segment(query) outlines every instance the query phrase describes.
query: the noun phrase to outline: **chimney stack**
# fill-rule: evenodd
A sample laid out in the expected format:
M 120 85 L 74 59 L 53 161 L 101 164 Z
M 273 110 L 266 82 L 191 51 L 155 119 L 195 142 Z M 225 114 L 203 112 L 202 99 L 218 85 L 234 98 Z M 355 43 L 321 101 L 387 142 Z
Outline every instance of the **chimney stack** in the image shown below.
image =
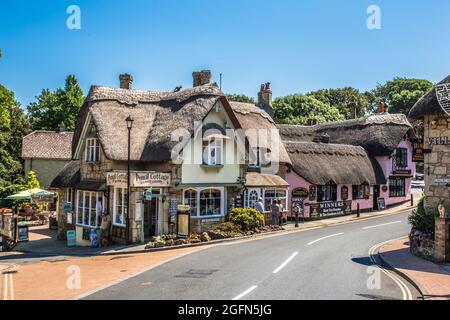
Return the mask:
M 210 70 L 204 70 L 197 72 L 193 72 L 193 86 L 196 87 L 201 86 L 206 84 L 210 84 L 211 82 L 212 75 Z
M 126 89 L 130 90 L 132 89 L 133 77 L 129 74 L 122 74 L 119 76 L 120 82 L 120 88 L 122 89 Z
M 378 109 L 378 113 L 385 113 L 386 111 L 385 103 L 382 100 L 379 104 Z
M 351 118 L 353 119 L 357 119 L 358 117 L 358 109 L 357 102 L 356 104 L 355 102 L 351 104 Z
M 258 107 L 263 110 L 264 110 L 272 117 L 274 116 L 274 112 L 272 106 L 272 96 L 271 85 L 268 81 L 267 83 L 261 85 L 261 88 L 259 93 L 258 94 Z

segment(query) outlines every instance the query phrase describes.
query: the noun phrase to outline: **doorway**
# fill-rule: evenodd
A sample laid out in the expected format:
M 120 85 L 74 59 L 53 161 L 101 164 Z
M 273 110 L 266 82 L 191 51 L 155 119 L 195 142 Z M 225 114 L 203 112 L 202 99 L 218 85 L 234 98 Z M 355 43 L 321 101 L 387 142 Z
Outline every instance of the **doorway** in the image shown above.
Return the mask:
M 374 185 L 373 188 L 373 210 L 377 211 L 379 209 L 378 206 L 378 199 L 380 196 L 380 186 L 378 185 Z
M 158 198 L 154 198 L 150 201 L 145 201 L 144 204 L 144 237 L 147 238 L 157 235 L 159 230 L 158 231 L 158 227 L 159 207 L 160 207 Z

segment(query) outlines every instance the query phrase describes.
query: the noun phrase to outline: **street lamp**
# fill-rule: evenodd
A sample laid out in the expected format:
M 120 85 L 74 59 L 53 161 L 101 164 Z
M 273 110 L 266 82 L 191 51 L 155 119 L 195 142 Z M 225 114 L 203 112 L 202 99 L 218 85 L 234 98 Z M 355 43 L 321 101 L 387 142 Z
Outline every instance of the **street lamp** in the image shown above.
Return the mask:
M 128 245 L 130 242 L 130 220 L 129 222 L 130 202 L 131 191 L 130 182 L 130 172 L 131 150 L 131 130 L 133 125 L 134 119 L 129 115 L 126 120 L 128 132 L 128 153 L 127 174 L 127 200 L 126 221 L 126 244 Z

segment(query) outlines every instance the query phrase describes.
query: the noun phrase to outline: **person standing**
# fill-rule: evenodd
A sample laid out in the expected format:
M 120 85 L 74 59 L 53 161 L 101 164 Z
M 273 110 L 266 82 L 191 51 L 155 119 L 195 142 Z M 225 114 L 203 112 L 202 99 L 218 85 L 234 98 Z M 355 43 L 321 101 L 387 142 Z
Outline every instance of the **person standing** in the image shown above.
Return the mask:
M 264 213 L 265 210 L 263 200 L 261 197 L 257 200 L 259 201 L 255 204 L 255 210 L 256 210 L 261 213 Z
M 271 213 L 272 217 L 273 225 L 279 226 L 279 219 L 280 211 L 280 207 L 277 200 L 273 200 L 273 203 L 271 209 Z

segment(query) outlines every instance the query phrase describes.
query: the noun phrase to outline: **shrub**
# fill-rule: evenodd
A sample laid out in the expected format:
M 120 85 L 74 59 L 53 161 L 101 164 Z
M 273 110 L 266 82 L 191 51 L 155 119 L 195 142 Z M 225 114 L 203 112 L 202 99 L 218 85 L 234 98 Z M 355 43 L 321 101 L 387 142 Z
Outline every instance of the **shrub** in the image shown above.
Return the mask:
M 438 217 L 438 212 L 435 210 L 425 208 L 424 203 L 424 197 L 419 202 L 417 207 L 408 218 L 409 223 L 413 226 L 413 228 L 419 231 L 431 234 L 434 234 L 435 228 L 435 218 Z
M 229 220 L 233 223 L 241 227 L 245 231 L 253 230 L 260 227 L 264 225 L 264 215 L 256 210 L 252 208 L 235 208 L 229 212 Z

